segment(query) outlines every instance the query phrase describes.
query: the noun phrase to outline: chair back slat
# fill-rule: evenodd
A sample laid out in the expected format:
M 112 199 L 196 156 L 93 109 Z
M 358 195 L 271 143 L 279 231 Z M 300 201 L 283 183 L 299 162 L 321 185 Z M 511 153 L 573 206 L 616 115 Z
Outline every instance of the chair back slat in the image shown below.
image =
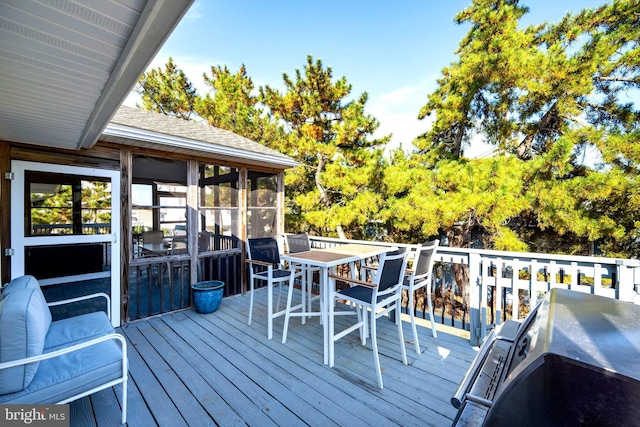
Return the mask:
M 298 234 L 289 234 L 285 235 L 285 241 L 288 253 L 296 253 L 309 251 L 311 250 L 309 238 L 306 233 L 300 233 Z
M 198 251 L 201 252 L 205 252 L 210 250 L 211 236 L 212 238 L 213 233 L 208 231 L 203 231 L 198 233 Z
M 247 254 L 250 259 L 270 263 L 274 265 L 274 267 L 280 264 L 279 251 L 276 239 L 270 237 L 268 238 L 258 238 L 248 239 Z
M 384 292 L 396 286 L 401 286 L 403 281 L 407 258 L 407 252 L 406 248 L 400 248 L 400 249 L 382 254 L 380 258 L 380 264 L 378 273 L 375 280 L 378 286 L 378 292 Z
M 439 244 L 439 240 L 435 240 L 424 243 L 417 249 L 417 253 L 413 265 L 413 269 L 415 272 L 415 278 L 422 278 L 427 276 L 431 274 L 433 263 L 433 258 Z
M 164 233 L 161 231 L 146 231 L 142 233 L 142 238 L 143 244 L 154 244 L 163 243 L 164 239 Z

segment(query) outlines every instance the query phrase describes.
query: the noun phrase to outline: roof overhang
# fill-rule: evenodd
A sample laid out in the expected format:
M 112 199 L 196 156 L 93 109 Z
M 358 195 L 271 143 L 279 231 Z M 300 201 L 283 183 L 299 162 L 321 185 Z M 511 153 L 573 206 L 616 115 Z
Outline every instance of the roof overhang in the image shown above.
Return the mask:
M 298 162 L 284 155 L 274 155 L 250 151 L 240 148 L 235 148 L 178 136 L 165 134 L 118 124 L 109 123 L 103 133 L 100 140 L 124 145 L 161 150 L 167 152 L 208 156 L 240 163 L 280 169 L 284 169 L 299 166 Z
M 106 1 L 70 0 L 45 1 L 25 0 L 20 1 L 0 0 L 0 110 L 0 140 L 67 149 L 91 148 L 164 42 L 191 5 L 194 0 L 125 0 L 117 2 Z

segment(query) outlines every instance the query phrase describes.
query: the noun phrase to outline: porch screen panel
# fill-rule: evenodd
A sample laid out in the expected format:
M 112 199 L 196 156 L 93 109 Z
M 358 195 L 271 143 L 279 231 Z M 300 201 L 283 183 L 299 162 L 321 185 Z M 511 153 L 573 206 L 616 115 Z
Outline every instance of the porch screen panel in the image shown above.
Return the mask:
M 152 257 L 170 255 L 182 255 L 188 253 L 188 240 L 192 237 L 188 235 L 186 196 L 187 192 L 186 178 L 187 174 L 187 162 L 182 160 L 155 157 L 135 154 L 133 158 L 132 177 L 132 197 L 131 220 L 132 227 L 133 253 L 134 258 L 143 257 Z
M 249 171 L 248 175 L 247 202 L 247 238 L 274 237 L 277 230 L 277 193 L 278 175 L 273 173 L 265 172 Z
M 239 248 L 240 221 L 239 212 L 239 170 L 233 167 L 211 164 L 200 164 L 199 169 L 199 227 L 198 246 L 199 252 L 222 250 Z
M 175 184 L 166 184 L 158 183 L 153 185 L 137 184 L 133 184 L 132 199 L 133 204 L 132 213 L 132 222 L 134 235 L 149 231 L 158 230 L 163 231 L 164 235 L 168 236 L 177 235 L 183 235 L 186 228 L 186 186 Z M 153 194 L 157 195 L 155 203 Z

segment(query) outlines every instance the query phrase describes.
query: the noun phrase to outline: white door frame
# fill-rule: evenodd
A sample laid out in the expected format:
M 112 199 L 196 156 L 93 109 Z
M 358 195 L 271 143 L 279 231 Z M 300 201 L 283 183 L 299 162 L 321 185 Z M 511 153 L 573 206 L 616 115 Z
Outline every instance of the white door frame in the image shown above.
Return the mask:
M 112 323 L 114 327 L 120 326 L 120 238 L 121 217 L 120 194 L 120 171 L 63 165 L 13 160 L 10 167 L 14 177 L 11 183 L 11 245 L 15 252 L 11 259 L 11 279 L 24 275 L 25 271 L 25 246 L 43 246 L 65 244 L 111 242 L 111 272 L 94 273 L 40 280 L 41 285 L 67 283 L 102 277 L 111 277 L 111 311 Z M 111 234 L 93 235 L 25 236 L 25 200 L 25 171 L 34 171 L 110 178 L 111 184 Z

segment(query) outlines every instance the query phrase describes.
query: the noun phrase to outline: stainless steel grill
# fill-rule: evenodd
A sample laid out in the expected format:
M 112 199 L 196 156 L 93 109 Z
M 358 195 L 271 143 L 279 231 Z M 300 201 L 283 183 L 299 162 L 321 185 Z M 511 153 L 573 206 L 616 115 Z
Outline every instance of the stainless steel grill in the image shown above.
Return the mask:
M 453 426 L 640 426 L 640 306 L 607 298 L 561 289 L 552 289 L 523 322 L 507 321 L 495 329 L 488 337 L 451 400 L 453 406 L 459 409 Z

